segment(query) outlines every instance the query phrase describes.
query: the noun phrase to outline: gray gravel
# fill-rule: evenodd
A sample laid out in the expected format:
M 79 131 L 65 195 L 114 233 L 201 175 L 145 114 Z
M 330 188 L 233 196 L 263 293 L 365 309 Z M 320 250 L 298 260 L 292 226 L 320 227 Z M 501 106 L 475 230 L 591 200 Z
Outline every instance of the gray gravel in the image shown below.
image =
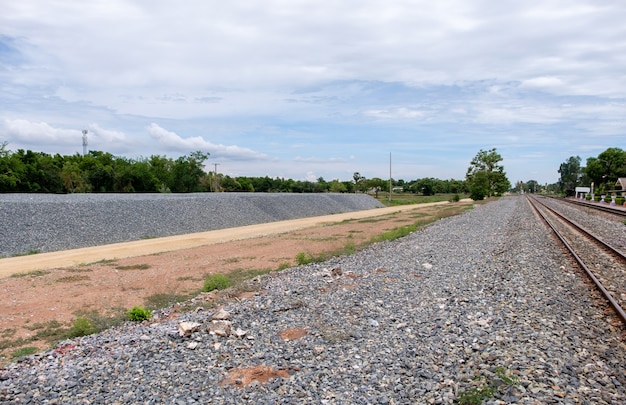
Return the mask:
M 220 404 L 450 404 L 472 390 L 489 384 L 496 388 L 484 403 L 562 404 L 626 404 L 626 348 L 621 336 L 625 331 L 606 310 L 581 273 L 573 267 L 522 197 L 510 197 L 478 207 L 462 215 L 443 220 L 397 241 L 380 243 L 354 255 L 290 269 L 258 279 L 264 290 L 252 299 L 226 304 L 234 328 L 248 332 L 242 338 L 213 336 L 205 331 L 215 311 L 185 312 L 178 320 L 123 325 L 101 334 L 60 343 L 57 350 L 31 356 L 0 370 L 0 401 L 22 403 L 111 404 L 115 403 Z M 235 370 L 261 365 L 284 371 L 286 376 L 244 387 L 220 384 Z M 176 331 L 181 320 L 198 322 L 203 326 L 189 337 L 181 338 Z M 287 328 L 306 328 L 307 336 L 284 342 L 278 335 Z
M 61 195 L 39 194 L 0 194 L 0 257 L 25 253 L 33 250 L 44 252 L 100 245 L 111 243 L 205 231 L 291 219 L 370 209 L 383 206 L 376 199 L 364 194 L 326 194 L 214 193 L 192 194 L 79 194 Z

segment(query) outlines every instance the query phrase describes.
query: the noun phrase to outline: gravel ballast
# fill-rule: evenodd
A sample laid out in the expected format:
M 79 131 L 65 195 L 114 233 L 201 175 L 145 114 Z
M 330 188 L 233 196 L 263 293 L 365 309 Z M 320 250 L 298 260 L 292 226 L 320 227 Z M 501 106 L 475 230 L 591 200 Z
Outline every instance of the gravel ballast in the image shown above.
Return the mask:
M 626 349 L 623 339 L 624 330 L 578 269 L 574 268 L 546 228 L 538 220 L 523 197 L 510 197 L 479 206 L 460 216 L 446 218 L 404 238 L 376 244 L 356 254 L 306 266 L 300 266 L 259 278 L 260 292 L 252 298 L 228 303 L 224 308 L 233 327 L 229 337 L 206 332 L 217 310 L 182 313 L 178 319 L 121 325 L 103 333 L 60 343 L 55 350 L 25 358 L 0 370 L 0 401 L 11 403 L 43 403 L 106 404 L 120 403 L 215 404 L 450 404 L 472 393 L 484 395 L 484 403 L 562 404 L 626 404 Z M 197 322 L 200 328 L 184 338 L 177 331 L 180 321 Z M 288 330 L 306 331 L 289 339 L 283 338 Z
M 263 193 L 200 193 L 196 194 L 79 194 L 61 195 L 39 194 L 0 194 L 0 257 L 26 253 L 30 251 L 47 252 L 159 237 L 206 231 L 286 220 L 377 208 L 383 205 L 372 197 L 364 194 L 337 194 L 331 193 L 315 194 Z

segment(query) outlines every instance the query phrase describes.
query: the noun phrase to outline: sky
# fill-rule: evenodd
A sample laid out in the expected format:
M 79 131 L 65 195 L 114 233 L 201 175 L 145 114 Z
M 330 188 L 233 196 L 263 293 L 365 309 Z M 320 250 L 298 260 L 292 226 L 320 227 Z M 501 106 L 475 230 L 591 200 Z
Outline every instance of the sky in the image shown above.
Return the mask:
M 87 130 L 88 148 L 134 159 L 158 155 L 176 158 L 198 150 L 209 154 L 205 169 L 231 176 L 277 177 L 298 180 L 351 180 L 356 171 L 366 178 L 415 180 L 420 178 L 463 179 L 472 160 L 480 150 L 496 149 L 511 183 L 531 180 L 550 184 L 559 180 L 558 166 L 572 156 L 595 157 L 609 147 L 626 148 L 626 2 L 622 0 L 384 0 L 311 1 L 307 0 L 182 0 L 92 0 L 84 3 L 71 0 L 0 0 L 0 143 L 7 142 L 7 150 L 23 149 L 69 156 L 83 151 L 82 130 Z

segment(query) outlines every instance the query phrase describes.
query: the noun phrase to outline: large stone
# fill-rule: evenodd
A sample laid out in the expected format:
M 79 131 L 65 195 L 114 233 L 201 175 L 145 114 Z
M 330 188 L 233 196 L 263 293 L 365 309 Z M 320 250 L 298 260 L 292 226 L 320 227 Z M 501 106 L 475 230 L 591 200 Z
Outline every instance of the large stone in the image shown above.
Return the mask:
M 200 323 L 192 322 L 188 322 L 184 321 L 179 323 L 178 328 L 179 335 L 182 337 L 187 337 L 191 336 L 192 333 L 198 330 L 198 329 L 201 325 Z
M 211 334 L 224 337 L 228 337 L 231 332 L 231 322 L 226 320 L 212 320 L 208 328 L 208 332 Z

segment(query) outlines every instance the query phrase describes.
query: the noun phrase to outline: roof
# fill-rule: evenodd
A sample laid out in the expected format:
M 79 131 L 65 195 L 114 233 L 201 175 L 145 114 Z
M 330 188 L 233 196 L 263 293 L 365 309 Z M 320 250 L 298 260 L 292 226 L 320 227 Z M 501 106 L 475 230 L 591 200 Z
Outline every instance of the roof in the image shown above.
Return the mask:
M 622 189 L 620 190 L 626 190 L 626 177 L 621 177 L 623 178 L 618 178 L 618 179 L 615 184 L 616 188 L 619 187 Z

